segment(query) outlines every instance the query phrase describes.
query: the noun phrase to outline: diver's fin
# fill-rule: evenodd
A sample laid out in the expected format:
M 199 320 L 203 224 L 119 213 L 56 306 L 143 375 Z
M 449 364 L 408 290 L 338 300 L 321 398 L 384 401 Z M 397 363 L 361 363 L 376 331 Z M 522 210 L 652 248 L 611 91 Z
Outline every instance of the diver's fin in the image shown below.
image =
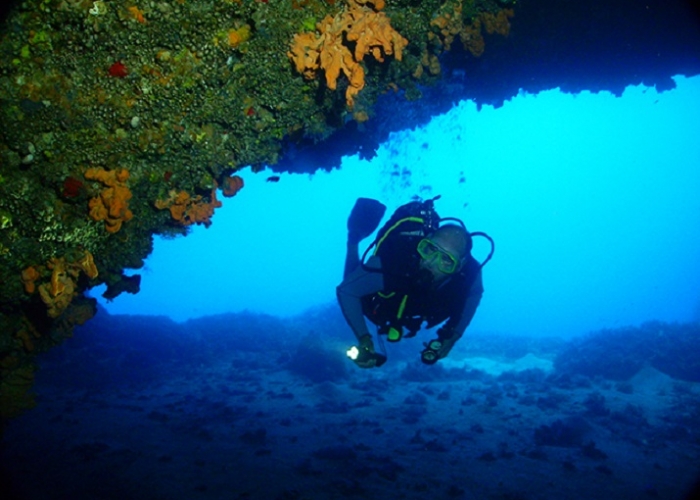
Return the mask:
M 377 200 L 366 198 L 358 198 L 348 219 L 348 242 L 352 244 L 356 244 L 373 233 L 377 228 L 386 210 L 386 206 Z

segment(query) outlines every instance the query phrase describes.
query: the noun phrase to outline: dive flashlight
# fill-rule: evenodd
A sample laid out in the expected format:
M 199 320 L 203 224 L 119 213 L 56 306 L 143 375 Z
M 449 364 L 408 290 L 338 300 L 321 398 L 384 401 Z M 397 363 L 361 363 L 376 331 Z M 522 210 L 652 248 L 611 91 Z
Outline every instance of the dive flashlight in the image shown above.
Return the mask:
M 353 361 L 357 360 L 358 356 L 359 356 L 360 352 L 357 346 L 352 346 L 351 348 L 346 351 L 346 355 Z
M 379 367 L 385 363 L 387 359 L 386 356 L 383 355 L 365 348 L 360 348 L 356 346 L 353 346 L 346 351 L 348 358 L 359 363 L 366 363 L 372 360 L 376 361 L 374 366 Z

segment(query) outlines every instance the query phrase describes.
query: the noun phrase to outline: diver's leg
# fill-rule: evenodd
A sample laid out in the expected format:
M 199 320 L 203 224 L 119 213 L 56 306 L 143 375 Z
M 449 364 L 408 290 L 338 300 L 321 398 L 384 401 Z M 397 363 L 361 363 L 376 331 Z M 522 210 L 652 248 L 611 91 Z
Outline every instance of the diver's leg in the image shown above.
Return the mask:
M 359 244 L 361 240 L 371 235 L 377 228 L 381 219 L 385 213 L 386 207 L 379 201 L 367 198 L 358 198 L 355 203 L 348 219 L 348 236 L 347 249 L 344 272 L 344 277 L 351 273 L 360 266 L 359 248 Z
M 359 242 L 356 242 L 349 239 L 347 245 L 347 250 L 345 262 L 344 273 L 343 278 L 347 277 L 351 273 L 360 266 L 359 249 Z

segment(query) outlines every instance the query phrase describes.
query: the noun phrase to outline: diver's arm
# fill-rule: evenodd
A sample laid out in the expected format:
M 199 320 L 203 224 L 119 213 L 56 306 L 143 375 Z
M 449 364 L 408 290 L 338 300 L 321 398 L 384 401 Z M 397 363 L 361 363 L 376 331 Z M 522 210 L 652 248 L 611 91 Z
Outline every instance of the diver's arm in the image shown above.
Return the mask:
M 366 335 L 370 335 L 362 310 L 362 297 L 381 291 L 384 285 L 383 280 L 383 276 L 381 272 L 371 272 L 360 266 L 346 277 L 336 290 L 338 301 L 346 321 L 353 331 L 358 340 Z M 378 259 L 373 258 L 368 261 L 368 266 L 379 269 L 378 264 Z

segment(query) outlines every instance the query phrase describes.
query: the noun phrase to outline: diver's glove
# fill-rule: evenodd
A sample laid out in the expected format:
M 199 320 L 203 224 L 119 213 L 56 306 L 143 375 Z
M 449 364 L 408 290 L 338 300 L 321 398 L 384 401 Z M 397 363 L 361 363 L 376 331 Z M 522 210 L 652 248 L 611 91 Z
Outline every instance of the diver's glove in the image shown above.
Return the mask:
M 421 353 L 421 361 L 426 364 L 435 364 L 438 360 L 447 356 L 459 338 L 452 330 L 443 328 L 437 331 L 438 338 L 427 343 L 424 343 L 424 349 Z
M 370 335 L 364 335 L 359 340 L 359 346 L 354 346 L 348 350 L 347 354 L 360 368 L 369 368 L 378 367 L 384 364 L 387 358 L 383 355 L 375 351 L 373 342 Z

